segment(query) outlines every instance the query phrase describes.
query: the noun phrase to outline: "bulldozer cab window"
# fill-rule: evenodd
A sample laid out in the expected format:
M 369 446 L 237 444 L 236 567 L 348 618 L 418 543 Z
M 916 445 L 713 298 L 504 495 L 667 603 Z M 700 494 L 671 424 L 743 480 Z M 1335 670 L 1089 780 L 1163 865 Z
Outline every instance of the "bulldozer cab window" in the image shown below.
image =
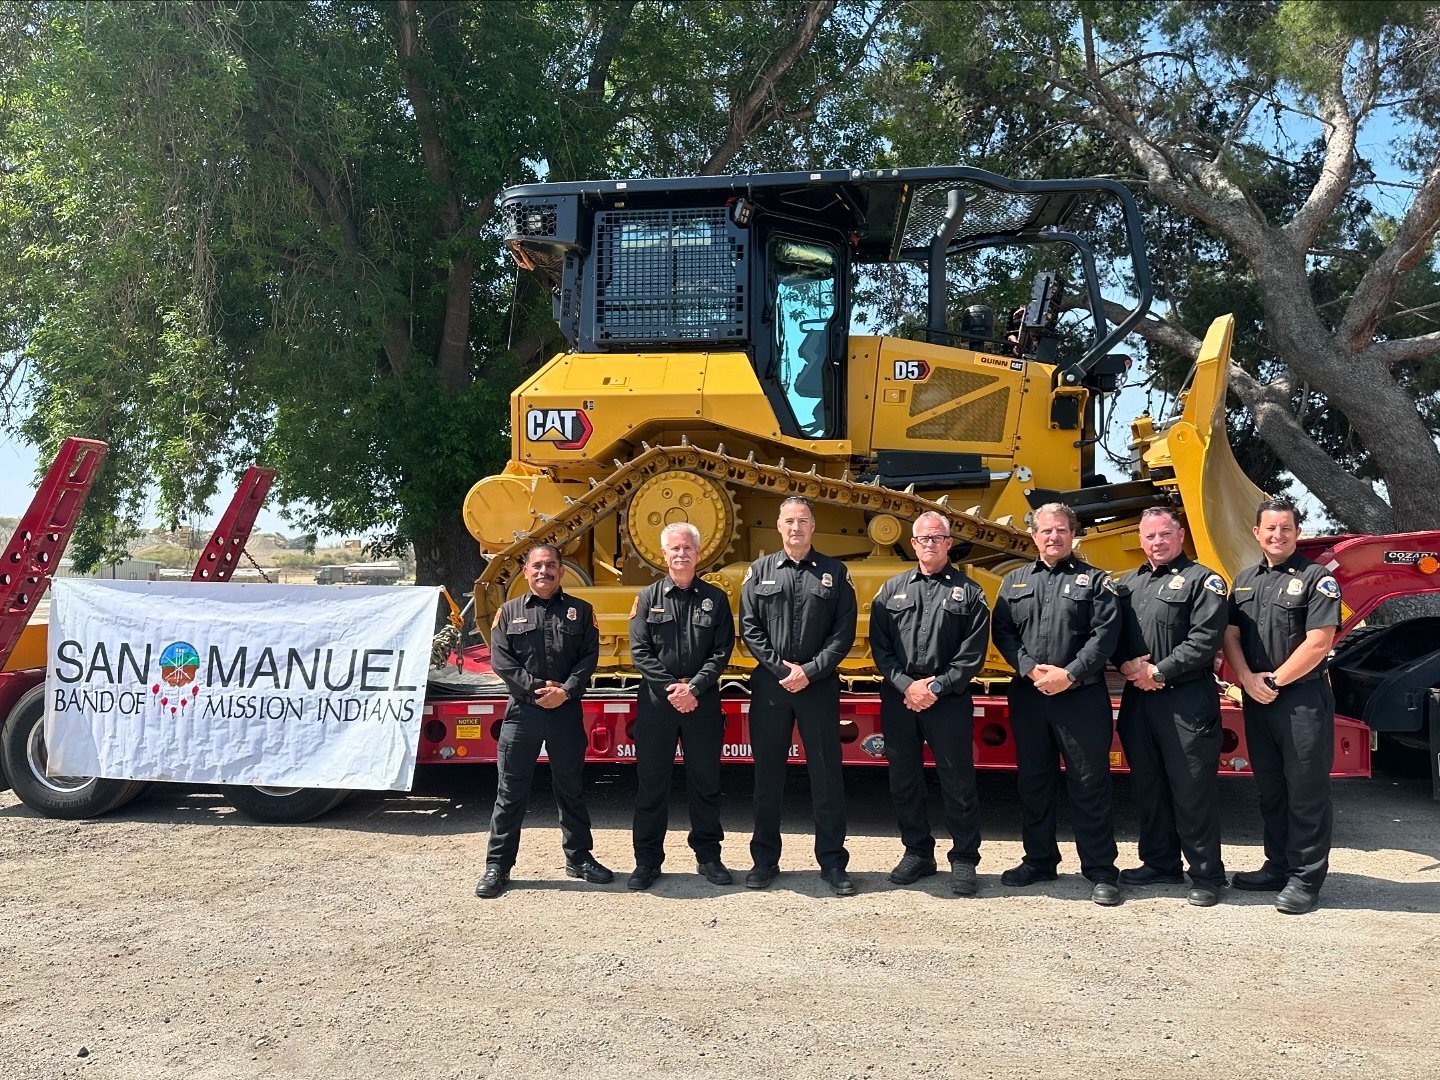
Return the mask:
M 770 353 L 769 374 L 802 437 L 832 437 L 839 418 L 838 397 L 839 369 L 832 361 L 832 342 L 843 313 L 838 299 L 840 264 L 837 249 L 830 244 L 775 235 L 767 245 L 768 306 L 770 310 Z

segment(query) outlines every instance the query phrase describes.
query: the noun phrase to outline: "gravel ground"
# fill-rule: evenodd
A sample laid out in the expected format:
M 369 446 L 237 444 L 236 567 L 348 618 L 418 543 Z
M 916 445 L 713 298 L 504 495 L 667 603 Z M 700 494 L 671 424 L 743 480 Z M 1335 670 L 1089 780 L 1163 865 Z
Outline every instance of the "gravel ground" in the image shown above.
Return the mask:
M 81 823 L 38 819 L 8 792 L 0 793 L 0 1077 L 4 1080 L 281 1077 L 898 1077 L 1421 1077 L 1437 1075 L 1440 810 L 1424 781 L 1387 778 L 1339 783 L 1333 873 L 1315 914 L 1281 917 L 1261 895 L 1232 894 L 1216 909 L 1190 909 L 1179 887 L 1128 891 L 1122 908 L 1093 906 L 1069 848 L 1060 881 L 1023 891 L 999 887 L 998 873 L 1019 860 L 1018 807 L 1010 775 L 981 776 L 985 834 L 978 899 L 952 898 L 943 875 L 903 889 L 884 881 L 899 852 L 883 769 L 850 769 L 851 864 L 861 895 L 833 899 L 813 871 L 804 770 L 790 775 L 783 875 L 767 892 L 714 888 L 695 874 L 684 843 L 684 800 L 677 773 L 666 876 L 647 894 L 626 893 L 633 773 L 596 767 L 589 776 L 599 856 L 619 874 L 611 887 L 565 879 L 553 804 L 542 772 L 511 891 L 496 902 L 474 899 L 494 785 L 493 766 L 429 770 L 409 798 L 365 793 L 318 823 L 280 828 L 249 823 L 208 792 L 161 787 L 107 819 Z M 1258 813 L 1249 781 L 1222 784 L 1226 859 L 1232 870 L 1259 866 Z M 749 772 L 727 768 L 728 863 L 746 869 Z M 1122 866 L 1133 864 L 1137 815 L 1126 780 L 1117 787 Z

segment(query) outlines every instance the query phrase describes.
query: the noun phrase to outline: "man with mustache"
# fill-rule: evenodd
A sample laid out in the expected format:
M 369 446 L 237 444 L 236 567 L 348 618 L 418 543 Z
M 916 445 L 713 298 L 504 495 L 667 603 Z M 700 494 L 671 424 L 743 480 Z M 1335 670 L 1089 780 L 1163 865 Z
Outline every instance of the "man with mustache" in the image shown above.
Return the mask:
M 590 603 L 564 593 L 560 586 L 563 569 L 558 549 L 541 543 L 528 551 L 523 570 L 530 591 L 503 604 L 492 625 L 491 654 L 493 672 L 505 682 L 510 697 L 497 746 L 498 787 L 490 828 L 486 870 L 476 889 L 476 896 L 495 899 L 508 887 L 540 748 L 546 746 L 559 815 L 567 876 L 602 885 L 613 880 L 613 873 L 593 858 L 591 820 L 583 798 L 582 781 L 587 742 L 581 702 L 599 659 L 598 624 Z

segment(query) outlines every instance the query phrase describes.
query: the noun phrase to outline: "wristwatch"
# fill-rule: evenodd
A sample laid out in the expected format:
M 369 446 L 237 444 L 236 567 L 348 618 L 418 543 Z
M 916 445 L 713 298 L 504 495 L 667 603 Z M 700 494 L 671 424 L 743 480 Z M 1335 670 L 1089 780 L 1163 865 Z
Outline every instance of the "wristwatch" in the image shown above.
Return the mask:
M 1166 678 L 1162 670 L 1157 666 L 1151 679 L 1157 684 L 1162 686 L 1166 684 Z
M 938 697 L 944 692 L 944 685 L 938 678 L 929 682 L 929 688 L 930 692 Z

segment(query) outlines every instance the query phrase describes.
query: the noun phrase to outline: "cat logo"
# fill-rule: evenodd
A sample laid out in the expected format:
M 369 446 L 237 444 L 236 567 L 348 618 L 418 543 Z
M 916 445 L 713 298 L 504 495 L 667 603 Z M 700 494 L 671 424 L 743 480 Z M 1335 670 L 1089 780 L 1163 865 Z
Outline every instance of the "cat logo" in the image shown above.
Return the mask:
M 558 450 L 578 450 L 583 448 L 593 432 L 593 425 L 583 409 L 550 409 L 532 408 L 526 411 L 525 422 L 526 439 L 531 442 L 550 442 Z

